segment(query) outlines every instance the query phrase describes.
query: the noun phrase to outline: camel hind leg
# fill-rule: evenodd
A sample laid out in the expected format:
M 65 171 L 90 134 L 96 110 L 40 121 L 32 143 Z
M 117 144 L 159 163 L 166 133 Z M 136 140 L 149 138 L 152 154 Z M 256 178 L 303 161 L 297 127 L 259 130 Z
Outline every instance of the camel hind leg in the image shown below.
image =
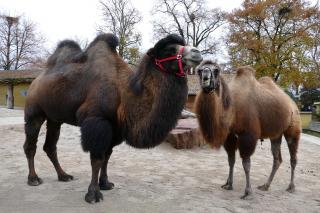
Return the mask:
M 287 189 L 288 192 L 293 193 L 295 190 L 294 178 L 295 176 L 295 169 L 297 162 L 297 151 L 299 143 L 300 137 L 300 132 L 296 132 L 295 134 L 285 133 L 285 136 L 289 150 L 290 155 L 291 173 L 291 178 L 290 183 Z
M 271 142 L 271 149 L 273 157 L 273 163 L 272 170 L 268 179 L 266 183 L 257 188 L 263 191 L 267 191 L 268 190 L 273 179 L 279 167 L 282 162 L 281 149 L 281 143 L 282 135 L 276 139 L 272 139 Z
M 42 125 L 45 119 L 44 117 L 39 115 L 36 116 L 32 115 L 34 116 L 25 115 L 25 133 L 26 137 L 25 142 L 23 146 L 25 154 L 27 158 L 29 171 L 28 178 L 28 182 L 27 180 L 28 185 L 35 186 L 39 185 L 43 182 L 41 178 L 38 177 L 35 170 L 34 161 L 34 157 L 36 153 L 37 144 L 39 132 Z
M 54 166 L 58 176 L 58 180 L 61 181 L 68 181 L 73 180 L 73 176 L 69 175 L 62 169 L 58 160 L 56 144 L 57 144 L 59 138 L 60 132 L 61 123 L 54 122 L 48 119 L 47 122 L 47 130 L 45 142 L 43 148 L 49 158 Z

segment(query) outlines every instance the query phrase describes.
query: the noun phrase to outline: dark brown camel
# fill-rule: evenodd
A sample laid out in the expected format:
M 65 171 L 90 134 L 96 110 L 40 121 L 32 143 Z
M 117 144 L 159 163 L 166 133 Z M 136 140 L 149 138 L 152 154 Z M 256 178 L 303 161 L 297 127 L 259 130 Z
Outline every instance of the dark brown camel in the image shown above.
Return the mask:
M 271 173 L 267 182 L 258 188 L 262 190 L 268 190 L 274 176 L 282 161 L 281 152 L 280 153 L 282 135 L 284 135 L 288 144 L 291 160 L 291 180 L 287 190 L 292 193 L 295 189 L 294 180 L 294 172 L 297 161 L 297 150 L 301 131 L 299 111 L 295 103 L 268 77 L 263 77 L 258 80 L 255 77 L 255 71 L 250 67 L 241 67 L 237 69 L 236 75 L 231 82 L 227 85 L 220 73 L 220 69 L 218 65 L 211 61 L 203 61 L 197 68 L 200 78 L 202 89 L 196 100 L 195 106 L 201 131 L 207 143 L 218 149 L 223 144 L 228 155 L 229 167 L 230 167 L 229 174 L 226 184 L 221 187 L 228 190 L 233 190 L 233 171 L 235 160 L 235 151 L 239 149 L 242 162 L 246 177 L 246 186 L 243 198 L 251 198 L 252 192 L 250 181 L 250 157 L 254 152 L 258 139 L 270 138 L 271 142 L 271 149 L 273 156 L 273 165 Z
M 156 43 L 143 58 L 135 73 L 133 72 L 117 53 L 116 48 L 118 40 L 113 34 L 102 34 L 97 37 L 83 53 L 78 44 L 73 41 L 67 40 L 60 43 L 54 53 L 48 58 L 48 70 L 34 80 L 29 90 L 25 108 L 25 126 L 26 140 L 24 146 L 25 153 L 27 157 L 29 169 L 28 184 L 33 186 L 41 184 L 42 180 L 37 176 L 34 166 L 34 158 L 36 151 L 36 144 L 40 128 L 44 121 L 47 120 L 47 131 L 45 143 L 43 148 L 55 167 L 59 181 L 68 181 L 74 178 L 63 171 L 58 161 L 56 146 L 59 136 L 61 123 L 81 126 L 81 138 L 83 150 L 90 152 L 92 171 L 92 178 L 85 198 L 86 202 L 97 202 L 104 198 L 99 189 L 106 190 L 113 188 L 114 184 L 108 181 L 107 172 L 107 166 L 113 147 L 125 140 L 127 144 L 137 148 L 151 148 L 158 145 L 163 141 L 170 130 L 174 127 L 186 101 L 187 95 L 187 81 L 183 74 L 188 67 L 198 65 L 202 59 L 200 52 L 196 48 L 188 47 L 180 36 L 170 35 Z

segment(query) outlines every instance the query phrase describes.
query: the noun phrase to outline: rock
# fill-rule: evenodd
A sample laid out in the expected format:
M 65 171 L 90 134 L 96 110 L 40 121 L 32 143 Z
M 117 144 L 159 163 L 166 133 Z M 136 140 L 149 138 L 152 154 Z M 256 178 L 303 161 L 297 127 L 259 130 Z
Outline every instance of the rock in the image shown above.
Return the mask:
M 174 148 L 179 149 L 192 149 L 192 148 L 201 146 L 205 144 L 205 142 L 200 132 L 199 127 L 197 120 L 198 119 L 192 118 L 189 118 L 185 119 L 179 119 L 177 124 L 175 128 L 170 132 L 166 140 L 166 142 L 170 143 Z

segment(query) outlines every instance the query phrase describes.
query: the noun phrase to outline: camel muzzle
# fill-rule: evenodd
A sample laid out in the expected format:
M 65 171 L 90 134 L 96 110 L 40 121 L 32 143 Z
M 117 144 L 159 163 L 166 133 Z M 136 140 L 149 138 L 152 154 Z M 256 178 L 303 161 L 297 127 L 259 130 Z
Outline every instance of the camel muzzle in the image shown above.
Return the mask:
M 193 67 L 194 67 L 200 64 L 203 59 L 203 58 L 200 51 L 197 48 L 189 46 L 185 46 L 184 52 L 183 55 L 183 60 L 188 66 Z
M 207 67 L 203 69 L 201 73 L 201 85 L 202 89 L 208 89 L 212 86 L 211 84 L 211 80 L 212 76 L 210 68 L 207 68 Z

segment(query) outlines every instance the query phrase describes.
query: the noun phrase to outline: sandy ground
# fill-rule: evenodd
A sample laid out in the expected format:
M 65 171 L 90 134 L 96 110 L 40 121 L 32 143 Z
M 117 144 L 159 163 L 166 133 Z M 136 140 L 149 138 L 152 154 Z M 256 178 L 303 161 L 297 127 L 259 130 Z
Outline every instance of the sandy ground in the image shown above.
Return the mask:
M 74 175 L 75 180 L 66 183 L 58 182 L 54 169 L 46 155 L 42 150 L 45 134 L 45 128 L 41 130 L 36 158 L 36 167 L 38 174 L 45 181 L 41 186 L 33 187 L 27 185 L 27 164 L 22 147 L 24 140 L 22 111 L 0 109 L 0 212 L 116 212 L 135 212 L 140 213 L 147 212 L 267 212 L 320 212 L 320 151 L 319 140 L 312 137 L 303 136 L 298 155 L 299 159 L 296 171 L 296 192 L 292 194 L 285 191 L 290 179 L 290 172 L 289 155 L 286 143 L 283 143 L 282 152 L 284 161 L 279 170 L 269 191 L 264 193 L 255 188 L 266 181 L 272 166 L 272 156 L 270 150 L 270 144 L 267 140 L 258 146 L 252 160 L 251 176 L 254 193 L 254 200 L 240 200 L 244 190 L 245 178 L 241 163 L 238 154 L 235 168 L 234 185 L 234 191 L 225 191 L 219 187 L 225 183 L 228 172 L 227 156 L 224 150 L 215 151 L 206 147 L 189 150 L 175 150 L 165 143 L 154 149 L 148 150 L 138 150 L 123 144 L 115 148 L 109 164 L 109 176 L 111 181 L 115 183 L 115 188 L 110 191 L 103 191 L 104 201 L 93 205 L 87 204 L 84 200 L 91 174 L 89 155 L 82 151 L 79 138 L 80 134 L 78 128 L 63 124 L 60 140 L 58 144 L 58 152 L 62 166 L 69 174 Z

